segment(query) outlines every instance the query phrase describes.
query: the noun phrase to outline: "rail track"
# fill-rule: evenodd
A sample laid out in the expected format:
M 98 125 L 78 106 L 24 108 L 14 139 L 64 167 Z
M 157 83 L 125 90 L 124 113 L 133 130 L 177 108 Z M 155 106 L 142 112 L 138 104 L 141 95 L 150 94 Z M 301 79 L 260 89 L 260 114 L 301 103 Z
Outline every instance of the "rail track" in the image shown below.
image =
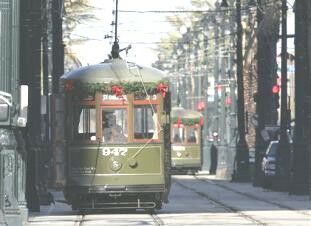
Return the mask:
M 311 214 L 304 211 L 295 209 L 289 206 L 278 203 L 271 200 L 269 200 L 250 194 L 241 192 L 228 186 L 221 184 L 217 183 L 217 182 L 202 178 L 197 177 L 199 176 L 194 175 L 193 177 L 198 180 L 202 181 L 202 182 L 211 184 L 222 188 L 228 191 L 233 192 L 240 195 L 250 198 L 254 200 L 260 201 L 268 204 L 273 205 L 279 208 L 296 212 L 297 213 L 302 214 L 306 216 L 311 216 Z
M 154 225 L 159 226 L 163 226 L 164 224 L 164 223 L 160 217 L 153 211 L 147 210 L 146 212 L 149 214 L 154 224 Z M 84 224 L 86 221 L 86 216 L 87 216 L 85 212 L 81 212 L 81 213 L 77 215 L 77 218 L 74 223 L 74 226 L 84 226 Z
M 240 212 L 239 210 L 220 201 L 214 198 L 213 198 L 206 194 L 184 184 L 180 182 L 175 180 L 175 183 L 183 188 L 193 192 L 202 197 L 203 197 L 212 203 L 216 206 L 218 205 L 220 207 L 229 213 L 235 213 L 241 217 L 249 221 L 253 224 L 258 225 L 267 225 L 267 224 L 248 215 Z
M 164 223 L 159 216 L 155 213 L 152 213 L 150 214 L 152 218 L 154 223 L 156 224 L 154 225 L 160 226 L 164 225 Z
M 77 218 L 74 223 L 74 226 L 83 226 L 83 225 L 85 221 L 85 215 L 86 217 L 85 213 L 80 213 L 82 214 L 78 214 L 77 217 Z

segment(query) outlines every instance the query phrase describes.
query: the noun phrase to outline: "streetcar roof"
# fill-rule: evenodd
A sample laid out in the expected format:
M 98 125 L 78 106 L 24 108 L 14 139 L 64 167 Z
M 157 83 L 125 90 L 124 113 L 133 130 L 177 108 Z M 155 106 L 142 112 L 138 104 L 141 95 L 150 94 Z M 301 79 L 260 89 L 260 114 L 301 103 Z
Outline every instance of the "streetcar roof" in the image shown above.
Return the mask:
M 185 109 L 181 107 L 172 107 L 171 115 L 172 117 L 189 118 L 198 118 L 202 116 L 202 114 L 201 113 L 194 110 L 189 109 Z
M 166 76 L 163 72 L 157 69 L 149 67 L 140 66 L 133 63 L 126 62 L 125 60 L 119 59 L 111 59 L 99 64 L 82 67 L 64 74 L 61 79 L 67 80 L 77 80 L 84 83 L 103 83 L 120 82 L 124 81 L 129 82 L 157 82 L 163 80 Z

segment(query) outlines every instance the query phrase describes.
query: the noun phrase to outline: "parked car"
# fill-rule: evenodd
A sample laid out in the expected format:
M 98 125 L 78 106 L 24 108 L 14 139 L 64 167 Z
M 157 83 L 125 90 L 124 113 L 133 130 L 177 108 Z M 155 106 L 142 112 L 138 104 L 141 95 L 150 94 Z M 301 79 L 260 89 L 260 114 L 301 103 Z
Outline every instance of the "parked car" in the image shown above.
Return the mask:
M 271 141 L 266 151 L 266 153 L 262 160 L 262 169 L 266 181 L 271 181 L 271 180 L 276 174 L 276 153 L 279 141 L 277 140 L 273 140 L 275 141 Z

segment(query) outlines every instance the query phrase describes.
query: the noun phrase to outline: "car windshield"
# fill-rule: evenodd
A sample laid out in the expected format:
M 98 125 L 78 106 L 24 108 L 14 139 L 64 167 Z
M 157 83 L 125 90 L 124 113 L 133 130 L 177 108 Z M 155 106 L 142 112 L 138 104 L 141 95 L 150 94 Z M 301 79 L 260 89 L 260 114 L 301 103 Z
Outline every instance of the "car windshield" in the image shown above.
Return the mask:
M 278 143 L 276 142 L 271 142 L 269 147 L 267 151 L 267 155 L 274 156 L 276 155 L 276 151 L 278 146 Z

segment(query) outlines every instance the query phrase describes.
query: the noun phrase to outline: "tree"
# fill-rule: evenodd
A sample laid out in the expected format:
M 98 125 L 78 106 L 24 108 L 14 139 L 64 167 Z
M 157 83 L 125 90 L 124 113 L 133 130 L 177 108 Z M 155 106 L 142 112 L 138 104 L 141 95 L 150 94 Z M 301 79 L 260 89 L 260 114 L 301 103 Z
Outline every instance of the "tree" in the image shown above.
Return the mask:
M 72 35 L 77 26 L 84 23 L 89 21 L 93 21 L 97 20 L 97 19 L 94 13 L 96 8 L 90 5 L 91 0 L 64 0 L 64 4 L 63 27 L 63 39 L 65 46 L 65 71 L 73 69 L 82 64 L 79 61 L 72 52 L 71 50 L 74 45 L 81 44 L 89 40 L 87 37 L 80 36 L 80 37 Z

